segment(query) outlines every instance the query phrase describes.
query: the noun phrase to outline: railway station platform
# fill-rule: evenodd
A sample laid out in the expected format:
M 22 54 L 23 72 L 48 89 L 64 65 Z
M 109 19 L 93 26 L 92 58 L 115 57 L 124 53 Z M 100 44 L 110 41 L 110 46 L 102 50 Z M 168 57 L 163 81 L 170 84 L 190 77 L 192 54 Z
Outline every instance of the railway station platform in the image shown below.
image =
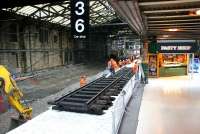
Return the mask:
M 94 132 L 104 134 L 172 134 L 199 134 L 200 129 L 199 126 L 200 113 L 199 115 L 200 107 L 200 98 L 199 100 L 200 93 L 199 88 L 200 90 L 199 80 L 200 82 L 200 74 L 194 74 L 192 78 L 191 75 L 185 76 L 165 77 L 157 78 L 153 78 L 149 79 L 149 83 L 146 85 L 142 84 L 138 81 L 136 81 L 133 76 L 134 83 L 129 82 L 128 91 L 133 91 L 125 95 L 130 96 L 130 93 L 133 94 L 131 98 L 125 109 L 125 111 L 121 123 L 120 127 L 118 131 L 113 131 L 113 109 L 118 108 L 117 101 L 115 101 L 112 107 L 102 116 L 91 115 L 85 114 L 80 114 L 68 112 L 55 111 L 50 109 L 35 118 L 27 123 L 8 133 L 11 134 L 34 134 L 40 132 L 41 134 L 50 133 L 54 134 L 57 133 L 64 133 L 68 132 L 72 134 L 80 133 L 89 134 Z M 114 116 L 116 120 L 120 120 L 118 116 Z M 49 129 L 45 129 L 48 125 Z M 82 128 L 85 128 L 83 132 Z M 121 105 L 123 103 L 118 103 Z
M 120 134 L 135 134 L 133 133 L 140 134 L 199 134 L 200 130 L 199 124 L 200 116 L 200 83 L 199 85 L 200 79 L 200 75 L 195 73 L 192 80 L 190 76 L 166 77 L 153 79 L 149 79 L 149 83 L 145 86 L 139 113 L 138 122 L 136 117 L 137 113 L 136 108 L 138 101 L 131 101 L 128 107 L 128 111 L 125 115 L 120 130 Z M 137 130 L 136 128 L 137 125 Z

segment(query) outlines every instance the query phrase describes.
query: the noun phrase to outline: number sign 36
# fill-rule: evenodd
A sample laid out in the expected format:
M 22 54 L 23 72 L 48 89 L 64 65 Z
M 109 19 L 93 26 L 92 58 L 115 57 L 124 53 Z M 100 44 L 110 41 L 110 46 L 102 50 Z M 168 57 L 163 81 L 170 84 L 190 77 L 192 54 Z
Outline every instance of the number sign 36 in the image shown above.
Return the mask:
M 87 36 L 89 25 L 89 0 L 71 0 L 71 29 L 73 38 L 79 38 L 83 39 L 87 38 Z

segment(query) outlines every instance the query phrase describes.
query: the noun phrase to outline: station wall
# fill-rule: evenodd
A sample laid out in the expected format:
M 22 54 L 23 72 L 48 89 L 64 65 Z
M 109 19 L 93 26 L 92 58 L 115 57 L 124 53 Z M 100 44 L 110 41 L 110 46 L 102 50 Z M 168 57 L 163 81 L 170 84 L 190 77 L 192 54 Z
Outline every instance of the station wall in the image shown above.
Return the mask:
M 102 26 L 90 27 L 89 31 L 89 35 L 86 40 L 78 41 L 74 41 L 71 37 L 70 28 L 47 22 L 20 15 L 10 12 L 4 11 L 0 11 L 0 65 L 5 65 L 12 69 L 16 72 L 28 72 L 58 66 L 69 64 L 85 63 L 86 62 L 92 63 L 97 62 L 106 63 L 106 59 L 108 58 L 110 47 L 111 42 L 107 35 L 114 33 L 120 29 L 126 27 L 114 26 Z
M 9 67 L 12 71 L 12 69 L 20 72 L 27 72 L 33 70 L 37 70 L 52 67 L 73 63 L 73 45 L 70 39 L 69 34 L 66 29 L 62 27 L 58 27 L 53 24 L 39 22 L 32 20 L 28 20 L 22 17 L 14 16 L 10 15 L 15 18 L 13 20 L 7 19 L 1 16 L 0 27 L 0 64 Z M 4 14 L 7 15 L 9 14 Z

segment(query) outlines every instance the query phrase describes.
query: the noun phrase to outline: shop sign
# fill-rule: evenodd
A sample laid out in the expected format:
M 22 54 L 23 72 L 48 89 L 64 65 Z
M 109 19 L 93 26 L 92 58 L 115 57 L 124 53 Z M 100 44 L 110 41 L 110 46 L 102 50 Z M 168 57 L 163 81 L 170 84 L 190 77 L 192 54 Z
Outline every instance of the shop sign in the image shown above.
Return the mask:
M 71 0 L 71 30 L 72 37 L 75 39 L 86 39 L 88 35 L 89 23 L 89 0 Z
M 197 49 L 195 44 L 159 44 L 159 49 L 157 50 L 161 53 L 192 53 L 196 51 Z

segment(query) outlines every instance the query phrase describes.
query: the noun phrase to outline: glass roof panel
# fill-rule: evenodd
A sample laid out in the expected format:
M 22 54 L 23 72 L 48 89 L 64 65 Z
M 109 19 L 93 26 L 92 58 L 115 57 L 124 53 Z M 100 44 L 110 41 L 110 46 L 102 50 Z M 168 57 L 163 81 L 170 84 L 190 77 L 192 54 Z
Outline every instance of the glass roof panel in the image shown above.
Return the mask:
M 97 11 L 104 8 L 104 6 L 99 6 L 95 8 L 92 10 Z
M 58 5 L 54 5 L 56 6 L 50 6 L 57 11 L 63 10 L 64 8 Z
M 43 12 L 40 12 L 40 14 L 41 16 L 39 17 L 44 17 L 48 15 Z
M 50 4 L 48 3 L 46 4 L 42 4 L 34 5 L 40 8 L 45 6 Z
M 24 7 L 17 11 L 18 12 L 30 14 L 36 11 L 37 9 L 33 7 L 29 6 L 25 6 L 27 7 Z
M 51 21 L 54 22 L 58 22 L 63 19 L 63 17 L 59 17 L 61 16 L 55 18 Z
M 13 11 L 17 13 L 18 14 L 25 15 L 36 18 L 56 23 L 65 25 L 69 25 L 70 21 L 70 8 L 69 1 L 64 1 L 63 3 L 55 4 L 49 4 L 51 3 L 44 4 L 40 4 L 32 6 L 19 7 L 4 9 L 5 10 L 9 11 Z M 101 0 L 97 1 L 90 1 L 90 24 L 97 24 L 108 23 L 112 20 L 117 18 L 117 17 L 114 11 L 106 0 Z M 63 17 L 65 17 L 64 19 L 63 21 Z
M 70 20 L 68 20 L 62 24 L 66 25 L 70 24 Z

